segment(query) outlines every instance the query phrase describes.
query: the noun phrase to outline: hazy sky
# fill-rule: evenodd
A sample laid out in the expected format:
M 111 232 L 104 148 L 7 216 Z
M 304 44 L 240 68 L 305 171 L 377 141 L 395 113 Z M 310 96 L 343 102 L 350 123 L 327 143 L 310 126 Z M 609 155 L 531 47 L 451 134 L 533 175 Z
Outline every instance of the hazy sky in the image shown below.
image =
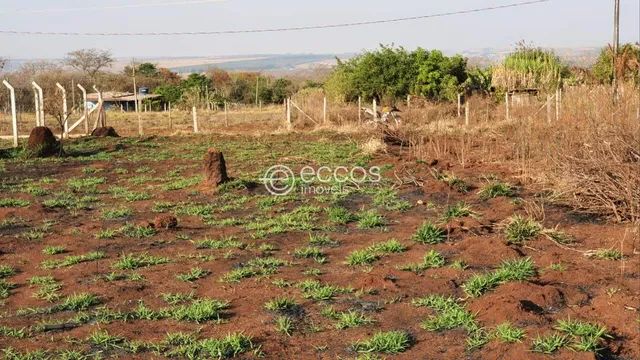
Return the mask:
M 458 51 L 486 48 L 508 48 L 523 39 L 542 47 L 569 47 L 602 46 L 612 40 L 613 0 L 552 0 L 547 3 L 487 12 L 362 27 L 280 33 L 203 36 L 153 37 L 75 37 L 28 35 L 0 35 L 0 56 L 15 58 L 57 58 L 74 49 L 95 47 L 112 50 L 116 57 L 191 56 L 199 55 L 208 56 L 274 53 L 342 53 L 374 48 L 380 43 Z M 523 0 L 342 0 L 305 1 L 297 0 L 231 0 L 185 5 L 91 10 L 78 8 L 186 2 L 191 0 L 21 0 L 0 0 L 0 30 L 107 32 L 208 31 L 301 26 L 350 22 L 423 15 L 515 3 Z M 640 37 L 640 0 L 622 0 L 621 42 L 638 42 Z M 77 9 L 73 11 L 58 12 L 51 9 Z

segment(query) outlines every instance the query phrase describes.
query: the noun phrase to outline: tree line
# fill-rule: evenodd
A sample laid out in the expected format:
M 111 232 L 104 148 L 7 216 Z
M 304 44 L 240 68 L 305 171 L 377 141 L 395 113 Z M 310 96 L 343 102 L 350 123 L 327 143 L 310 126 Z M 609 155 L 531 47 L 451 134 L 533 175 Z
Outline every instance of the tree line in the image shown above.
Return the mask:
M 487 68 L 472 67 L 461 55 L 448 56 L 437 50 L 418 49 L 411 51 L 398 47 L 381 45 L 378 49 L 364 52 L 345 61 L 338 59 L 338 64 L 322 82 L 293 80 L 288 78 L 277 78 L 256 72 L 230 72 L 215 68 L 203 73 L 191 74 L 185 78 L 168 69 L 147 62 L 128 66 L 118 73 L 104 71 L 116 62 L 109 51 L 88 49 L 70 52 L 61 64 L 41 61 L 23 64 L 18 70 L 3 74 L 16 88 L 17 102 L 22 111 L 31 111 L 33 107 L 31 81 L 36 80 L 45 90 L 45 99 L 56 92 L 55 82 L 61 83 L 73 94 L 72 83 L 81 83 L 86 87 L 95 84 L 103 91 L 133 92 L 133 74 L 139 87 L 148 87 L 152 93 L 161 95 L 161 102 L 171 102 L 175 107 L 208 106 L 221 105 L 226 102 L 245 104 L 279 104 L 300 90 L 307 88 L 321 88 L 328 97 L 335 101 L 377 100 L 381 103 L 392 103 L 409 95 L 422 97 L 434 102 L 455 101 L 459 94 L 479 93 L 486 95 L 499 95 L 509 90 L 533 88 L 542 91 L 550 91 L 564 85 L 587 84 L 611 84 L 615 72 L 621 81 L 639 83 L 640 47 L 637 43 L 621 45 L 615 65 L 611 47 L 604 48 L 593 66 L 587 69 L 567 66 L 553 51 L 531 46 L 522 42 L 500 63 Z M 8 94 L 4 90 L 0 94 L 0 105 L 7 103 Z M 7 62 L 0 57 L 0 73 Z M 78 107 L 81 103 L 78 95 L 72 103 Z

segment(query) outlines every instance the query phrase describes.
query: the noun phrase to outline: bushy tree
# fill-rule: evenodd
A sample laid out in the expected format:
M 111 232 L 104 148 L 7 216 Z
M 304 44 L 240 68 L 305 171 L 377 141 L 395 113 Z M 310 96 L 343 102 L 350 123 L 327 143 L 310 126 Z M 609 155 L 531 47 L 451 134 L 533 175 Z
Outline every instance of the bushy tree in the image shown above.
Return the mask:
M 292 90 L 293 85 L 291 81 L 283 78 L 279 78 L 274 81 L 270 89 L 271 95 L 271 99 L 270 99 L 272 103 L 282 103 L 286 98 L 290 97 L 293 93 L 293 88 Z
M 410 52 L 401 47 L 383 46 L 378 50 L 366 52 L 345 62 L 339 61 L 338 65 L 325 84 L 325 91 L 332 97 L 348 101 L 352 101 L 360 95 L 366 100 L 376 99 L 380 101 L 384 99 L 396 100 L 410 94 L 422 95 L 433 100 L 454 99 L 461 85 L 466 79 L 466 60 L 459 56 L 449 57 L 445 56 L 439 51 L 428 51 L 420 48 L 414 51 Z
M 624 81 L 628 81 L 634 79 L 638 84 L 638 68 L 640 65 L 640 46 L 629 43 L 620 46 L 619 53 L 616 69 L 618 78 Z M 597 81 L 603 84 L 611 84 L 613 80 L 613 50 L 609 47 L 608 47 L 601 50 L 600 54 L 596 63 L 592 69 L 593 74 Z
M 418 74 L 415 86 L 416 93 L 430 99 L 439 100 L 452 100 L 456 99 L 462 85 L 467 79 L 466 65 L 466 60 L 460 56 L 446 57 L 442 52 L 435 50 L 430 52 L 419 49 L 415 52 L 416 62 L 418 65 Z
M 183 93 L 183 88 L 179 86 L 175 85 L 162 85 L 155 88 L 154 93 L 162 96 L 162 99 L 166 102 L 174 103 L 178 103 L 182 97 Z
M 531 46 L 524 42 L 520 42 L 517 46 L 516 50 L 508 55 L 501 64 L 494 68 L 492 77 L 493 85 L 505 90 L 533 88 L 545 90 L 555 90 L 560 84 L 563 79 L 569 75 L 568 68 L 553 51 Z

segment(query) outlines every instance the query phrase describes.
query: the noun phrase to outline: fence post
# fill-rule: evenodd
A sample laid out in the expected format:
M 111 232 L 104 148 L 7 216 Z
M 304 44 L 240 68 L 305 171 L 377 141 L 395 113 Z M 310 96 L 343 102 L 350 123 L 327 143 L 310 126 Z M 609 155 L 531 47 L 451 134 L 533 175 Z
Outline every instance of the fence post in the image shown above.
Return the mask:
M 63 108 L 63 112 L 64 122 L 63 126 L 64 130 L 64 137 L 68 138 L 68 107 L 66 94 L 66 90 L 60 83 L 56 83 L 56 86 L 60 89 L 62 94 Z
M 35 112 L 36 122 L 36 126 L 41 126 L 40 113 L 39 99 L 38 92 L 35 86 L 33 86 L 34 98 Z
M 171 111 L 171 102 L 169 102 L 168 105 L 168 112 L 169 120 L 170 130 L 172 130 L 173 126 L 172 116 Z
M 411 94 L 407 95 L 407 110 L 410 110 L 411 104 L 411 95 L 409 95 Z
M 225 120 L 225 127 L 227 127 L 229 126 L 228 119 L 228 105 L 226 101 L 224 103 Z
M 551 104 L 552 99 L 551 95 L 547 94 L 547 101 L 546 105 L 547 111 L 547 121 L 550 125 L 552 116 L 551 113 L 552 113 Z
M 461 117 L 461 95 L 459 92 L 457 95 L 457 114 L 458 118 Z
M 373 102 L 373 117 L 374 121 L 377 121 L 377 101 L 374 97 Z
M 559 87 L 556 91 L 555 100 L 556 122 L 560 121 L 559 120 L 560 116 L 560 91 Z
M 83 112 L 84 120 L 85 134 L 87 135 L 89 134 L 88 119 L 87 97 L 86 89 L 80 84 L 77 84 L 77 87 L 81 90 L 82 94 L 83 104 Z
M 509 92 L 507 91 L 505 95 L 505 99 L 506 113 L 506 120 L 509 121 L 510 119 L 510 113 L 509 96 Z
M 359 96 L 358 99 L 358 123 L 361 124 L 362 122 L 361 114 L 362 110 L 361 96 Z
M 197 108 L 195 105 L 192 107 L 192 111 L 193 123 L 194 133 L 198 133 L 199 132 L 198 125 L 197 112 Z
M 286 110 L 287 126 L 288 130 L 292 130 L 293 126 L 292 126 L 291 107 L 291 99 L 289 98 L 287 98 L 286 103 Z
M 469 102 L 467 101 L 465 101 L 465 126 L 468 127 L 470 118 L 469 120 L 470 113 Z
M 43 91 L 41 87 L 34 81 L 32 84 L 37 91 L 38 93 L 38 100 L 39 118 L 41 126 L 45 126 L 44 102 Z
M 18 148 L 18 135 L 17 116 L 16 105 L 15 90 L 13 86 L 7 81 L 3 79 L 3 84 L 9 89 L 10 93 L 11 110 L 12 120 L 13 139 L 13 143 L 14 147 Z
M 327 100 L 326 95 L 323 100 L 323 124 L 326 124 L 327 120 Z

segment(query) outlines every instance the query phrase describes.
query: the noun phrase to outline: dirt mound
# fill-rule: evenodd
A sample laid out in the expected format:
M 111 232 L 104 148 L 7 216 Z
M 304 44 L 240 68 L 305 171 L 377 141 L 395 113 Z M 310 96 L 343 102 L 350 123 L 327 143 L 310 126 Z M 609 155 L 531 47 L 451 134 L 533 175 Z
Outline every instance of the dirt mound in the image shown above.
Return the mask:
M 213 148 L 209 148 L 207 152 L 204 159 L 204 163 L 205 185 L 210 186 L 215 188 L 229 180 L 226 169 L 226 166 L 223 154 L 219 151 Z
M 91 136 L 96 137 L 119 137 L 118 133 L 117 133 L 113 127 L 97 127 L 91 134 Z
M 176 217 L 169 215 L 162 215 L 156 217 L 153 222 L 153 225 L 155 229 L 173 229 L 177 228 L 178 224 L 178 221 Z
M 28 141 L 27 145 L 27 149 L 36 156 L 49 156 L 54 155 L 59 153 L 59 144 L 56 138 L 53 133 L 49 128 L 45 127 L 35 127 L 31 132 Z

